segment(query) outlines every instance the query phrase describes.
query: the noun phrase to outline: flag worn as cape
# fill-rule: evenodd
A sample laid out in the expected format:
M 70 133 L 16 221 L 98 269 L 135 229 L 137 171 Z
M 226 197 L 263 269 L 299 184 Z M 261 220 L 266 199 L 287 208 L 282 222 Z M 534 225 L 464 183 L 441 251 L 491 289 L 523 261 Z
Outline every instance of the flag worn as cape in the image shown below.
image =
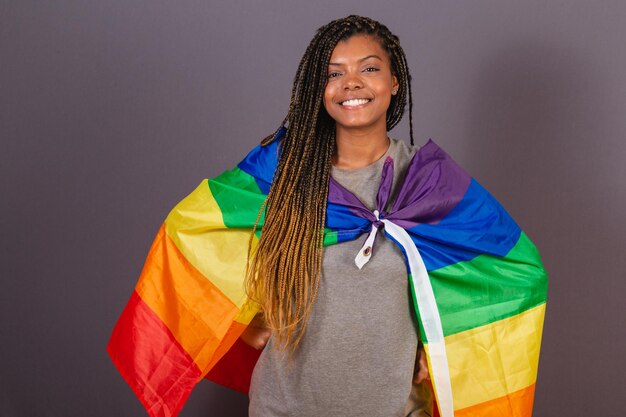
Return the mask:
M 352 194 L 331 179 L 324 237 L 324 246 L 355 239 L 365 233 L 370 233 L 355 261 L 362 266 L 370 256 L 376 256 L 375 235 L 380 229 L 400 246 L 406 257 L 408 275 L 440 416 L 531 416 L 547 292 L 547 277 L 535 246 L 497 201 L 477 181 L 469 176 L 431 139 L 413 156 L 390 212 L 385 211 L 393 176 L 393 160 L 389 157 L 384 164 L 376 211 L 372 212 Z M 237 340 L 260 308 L 246 298 L 243 285 L 251 230 L 272 182 L 284 128 L 278 139 L 268 146 L 254 148 L 235 168 L 202 183 L 170 212 L 155 238 L 135 290 L 115 326 L 107 350 L 118 369 L 151 416 L 176 416 L 195 385 L 204 377 L 245 393 L 249 389 L 250 377 L 260 352 Z M 262 215 L 252 245 L 258 242 L 264 219 Z

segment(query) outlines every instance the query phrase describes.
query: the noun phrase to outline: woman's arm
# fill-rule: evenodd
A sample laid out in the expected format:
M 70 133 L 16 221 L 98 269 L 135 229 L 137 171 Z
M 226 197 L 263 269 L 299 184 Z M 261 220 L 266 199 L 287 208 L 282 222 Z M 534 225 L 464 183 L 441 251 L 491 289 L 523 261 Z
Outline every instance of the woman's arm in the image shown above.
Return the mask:
M 267 343 L 271 334 L 271 330 L 267 328 L 263 319 L 262 313 L 258 313 L 253 319 L 248 326 L 241 335 L 240 339 L 250 346 L 258 350 L 263 349 Z
M 424 350 L 423 345 L 420 340 L 418 347 L 414 371 L 413 382 L 418 384 L 422 382 L 430 379 L 425 351 Z

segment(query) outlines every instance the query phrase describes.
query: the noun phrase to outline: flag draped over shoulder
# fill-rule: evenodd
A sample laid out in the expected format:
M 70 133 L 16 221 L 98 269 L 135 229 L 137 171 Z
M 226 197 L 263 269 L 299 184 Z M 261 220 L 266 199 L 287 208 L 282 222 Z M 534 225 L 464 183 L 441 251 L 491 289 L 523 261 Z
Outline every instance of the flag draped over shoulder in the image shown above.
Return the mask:
M 393 176 L 393 160 L 385 161 L 377 200 L 378 208 L 373 214 L 350 192 L 331 179 L 324 245 L 336 244 L 370 233 L 360 257 L 376 255 L 374 241 L 377 229 L 382 229 L 405 253 L 414 302 L 441 416 L 531 416 L 547 291 L 547 278 L 535 246 L 496 200 L 430 139 L 413 157 L 389 211 L 385 211 Z M 270 145 L 253 149 L 237 167 L 202 183 L 170 212 L 153 242 L 138 283 L 114 329 L 107 350 L 119 370 L 151 416 L 176 416 L 195 385 L 204 377 L 246 393 L 259 352 L 237 339 L 260 308 L 246 298 L 243 284 L 252 228 L 271 184 L 279 153 L 280 137 Z M 264 221 L 263 215 L 251 244 L 255 246 Z

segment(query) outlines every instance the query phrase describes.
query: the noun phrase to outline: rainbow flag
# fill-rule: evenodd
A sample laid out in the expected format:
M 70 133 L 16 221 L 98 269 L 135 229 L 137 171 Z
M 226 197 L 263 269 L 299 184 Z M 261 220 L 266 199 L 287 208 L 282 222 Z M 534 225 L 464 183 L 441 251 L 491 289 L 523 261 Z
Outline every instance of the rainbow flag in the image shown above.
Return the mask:
M 372 213 L 350 192 L 331 179 L 328 201 L 324 246 L 346 241 L 369 233 L 362 252 L 355 254 L 357 264 L 366 262 L 379 230 L 395 241 L 405 253 L 415 309 L 425 347 L 440 416 L 531 416 L 547 291 L 547 278 L 536 247 L 496 200 L 477 181 L 469 176 L 431 139 L 414 155 L 390 211 L 385 211 L 393 176 L 393 159 L 385 160 L 377 201 L 379 209 Z M 112 360 L 151 416 L 176 416 L 194 387 L 203 377 L 247 393 L 250 376 L 260 353 L 237 339 L 260 308 L 245 297 L 243 283 L 251 230 L 270 187 L 279 154 L 280 137 L 270 145 L 253 149 L 237 167 L 201 184 L 171 211 L 155 238 L 135 290 L 117 322 L 107 348 Z M 262 215 L 253 243 L 258 242 L 264 220 Z

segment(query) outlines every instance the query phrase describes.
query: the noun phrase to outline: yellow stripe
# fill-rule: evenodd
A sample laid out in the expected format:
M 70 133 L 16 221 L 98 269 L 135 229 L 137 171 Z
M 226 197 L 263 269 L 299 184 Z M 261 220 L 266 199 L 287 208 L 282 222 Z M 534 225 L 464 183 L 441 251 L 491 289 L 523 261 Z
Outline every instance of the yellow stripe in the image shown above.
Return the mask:
M 194 191 L 174 208 L 165 221 L 166 232 L 186 259 L 190 263 L 208 279 L 229 299 L 240 309 L 247 300 L 243 285 L 251 230 L 226 229 L 220 209 L 211 192 L 207 182 L 203 181 Z M 256 246 L 258 239 L 255 235 L 252 248 Z
M 455 410 L 462 409 L 512 394 L 535 383 L 536 379 L 543 323 L 545 311 L 545 303 L 515 316 L 473 329 L 445 337 L 446 346 Z
M 234 321 L 235 321 L 246 326 L 251 322 L 254 317 L 260 310 L 260 305 L 255 302 L 249 299 L 241 308 L 238 314 L 235 316 Z

